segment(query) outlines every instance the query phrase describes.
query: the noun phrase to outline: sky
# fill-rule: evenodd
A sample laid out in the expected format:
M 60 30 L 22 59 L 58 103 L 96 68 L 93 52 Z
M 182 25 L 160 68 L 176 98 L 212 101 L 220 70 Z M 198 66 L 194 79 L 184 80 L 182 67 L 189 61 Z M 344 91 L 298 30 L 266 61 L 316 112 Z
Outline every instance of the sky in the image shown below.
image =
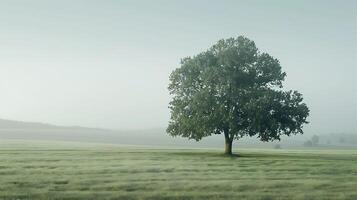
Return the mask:
M 1 0 L 0 5 L 0 118 L 27 121 L 43 122 L 61 125 L 75 125 L 116 129 L 140 129 L 166 127 L 169 119 L 168 103 L 170 99 L 167 88 L 169 73 L 178 67 L 181 58 L 197 54 L 208 48 L 220 39 L 243 35 L 253 40 L 261 51 L 266 52 L 279 59 L 283 68 L 287 73 L 285 88 L 301 91 L 311 111 L 305 131 L 318 134 L 342 132 L 357 133 L 357 87 L 355 83 L 357 68 L 357 1 L 299 0 L 244 1 L 164 0 L 143 1 L 129 0 L 63 0 L 59 1 L 37 0 Z

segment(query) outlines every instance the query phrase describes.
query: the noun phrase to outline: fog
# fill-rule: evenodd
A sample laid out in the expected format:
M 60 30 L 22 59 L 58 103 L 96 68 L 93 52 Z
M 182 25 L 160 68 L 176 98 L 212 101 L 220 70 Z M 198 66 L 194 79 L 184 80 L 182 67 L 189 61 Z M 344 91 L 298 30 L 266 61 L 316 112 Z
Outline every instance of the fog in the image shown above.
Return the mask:
M 355 83 L 357 64 L 355 57 L 357 50 L 357 1 L 272 1 L 268 3 L 261 1 L 189 1 L 159 1 L 154 4 L 152 1 L 71 1 L 67 0 L 55 1 L 38 0 L 34 1 L 5 0 L 0 2 L 0 118 L 27 121 L 41 122 L 67 126 L 77 125 L 81 126 L 124 130 L 137 129 L 165 128 L 169 119 L 168 103 L 170 99 L 167 88 L 169 73 L 178 66 L 181 58 L 194 55 L 208 48 L 219 39 L 243 35 L 255 41 L 257 46 L 280 60 L 283 70 L 287 72 L 285 89 L 296 89 L 302 93 L 311 111 L 305 131 L 311 134 L 338 133 L 356 133 L 357 105 L 357 87 Z

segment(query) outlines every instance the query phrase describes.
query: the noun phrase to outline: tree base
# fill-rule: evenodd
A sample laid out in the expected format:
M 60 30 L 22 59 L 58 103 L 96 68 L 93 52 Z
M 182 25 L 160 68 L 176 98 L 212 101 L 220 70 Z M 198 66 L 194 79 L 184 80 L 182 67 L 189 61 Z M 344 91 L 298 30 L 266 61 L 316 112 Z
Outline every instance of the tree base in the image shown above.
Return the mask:
M 226 141 L 225 145 L 225 149 L 224 154 L 227 155 L 232 155 L 232 141 Z

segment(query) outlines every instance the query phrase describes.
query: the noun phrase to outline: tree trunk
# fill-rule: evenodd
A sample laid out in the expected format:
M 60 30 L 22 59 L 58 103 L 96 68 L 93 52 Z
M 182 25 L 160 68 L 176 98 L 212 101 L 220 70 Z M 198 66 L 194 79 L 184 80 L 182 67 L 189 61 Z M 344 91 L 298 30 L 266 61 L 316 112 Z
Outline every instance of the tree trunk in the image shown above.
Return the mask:
M 228 155 L 232 155 L 232 146 L 233 138 L 232 140 L 229 136 L 229 134 L 225 134 L 225 154 Z

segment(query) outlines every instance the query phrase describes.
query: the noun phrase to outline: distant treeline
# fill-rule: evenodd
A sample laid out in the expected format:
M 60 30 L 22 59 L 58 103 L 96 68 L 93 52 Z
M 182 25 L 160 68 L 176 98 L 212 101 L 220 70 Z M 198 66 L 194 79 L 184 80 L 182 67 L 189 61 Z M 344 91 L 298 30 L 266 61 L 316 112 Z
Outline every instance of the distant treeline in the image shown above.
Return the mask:
M 332 134 L 320 135 L 314 135 L 309 139 L 306 140 L 303 144 L 303 146 L 307 147 L 322 146 L 357 146 L 357 134 L 339 133 L 330 133 Z

